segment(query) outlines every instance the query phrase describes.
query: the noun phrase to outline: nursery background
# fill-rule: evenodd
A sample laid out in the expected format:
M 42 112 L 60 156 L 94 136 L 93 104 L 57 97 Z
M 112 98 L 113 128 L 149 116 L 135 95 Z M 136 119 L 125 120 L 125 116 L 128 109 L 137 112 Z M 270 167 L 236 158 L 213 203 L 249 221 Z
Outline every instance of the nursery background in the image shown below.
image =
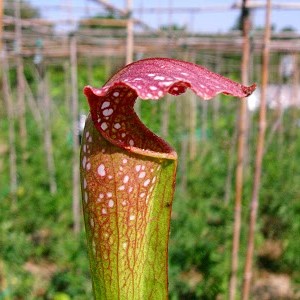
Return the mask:
M 137 101 L 136 110 L 143 121 L 150 129 L 167 140 L 178 151 L 179 161 L 176 191 L 173 206 L 169 252 L 169 288 L 171 300 L 190 299 L 300 299 L 300 63 L 300 1 L 183 1 L 164 0 L 158 1 L 129 0 L 123 1 L 86 0 L 50 1 L 0 0 L 0 273 L 0 299 L 92 299 L 92 291 L 81 207 L 79 180 L 79 151 L 81 134 L 88 111 L 88 106 L 82 91 L 85 85 L 101 87 L 112 74 L 129 62 L 148 57 L 170 57 L 200 64 L 213 71 L 245 84 L 257 83 L 257 91 L 246 100 L 220 95 L 209 101 L 203 101 L 190 92 L 177 97 L 168 96 L 158 101 Z

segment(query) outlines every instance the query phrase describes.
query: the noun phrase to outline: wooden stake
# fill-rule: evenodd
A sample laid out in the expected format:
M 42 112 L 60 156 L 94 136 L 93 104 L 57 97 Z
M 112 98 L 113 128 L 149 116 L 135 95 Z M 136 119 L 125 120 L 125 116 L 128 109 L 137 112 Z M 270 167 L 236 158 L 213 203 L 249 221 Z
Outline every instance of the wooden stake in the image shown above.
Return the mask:
M 228 151 L 228 157 L 227 174 L 225 183 L 225 187 L 224 200 L 225 205 L 228 205 L 231 197 L 232 185 L 232 180 L 234 171 L 235 157 L 237 141 L 237 135 L 238 129 L 236 125 L 235 128 L 235 129 L 233 134 L 231 138 L 230 147 Z
M 70 63 L 68 60 L 63 63 L 64 77 L 64 81 L 65 99 L 65 103 L 67 111 L 71 110 L 71 103 L 70 86 Z
M 216 130 L 219 119 L 220 103 L 220 95 L 217 95 L 213 100 L 213 104 L 212 102 L 213 108 L 213 112 L 212 116 L 213 126 L 214 130 Z M 222 58 L 220 49 L 217 49 L 216 52 L 216 59 L 215 57 L 216 63 L 214 71 L 217 73 L 221 73 L 222 72 L 221 68 L 222 62 Z
M 53 154 L 52 138 L 51 129 L 51 106 L 47 74 L 45 74 L 45 78 L 42 79 L 44 88 L 43 91 L 44 108 L 43 112 L 44 118 L 44 143 L 46 155 L 47 166 L 49 177 L 49 182 L 50 192 L 53 196 L 57 191 L 57 185 L 55 177 L 55 166 Z
M 16 153 L 16 149 L 15 128 L 14 130 L 15 120 L 13 106 L 13 100 L 11 94 L 9 80 L 8 76 L 9 72 L 9 68 L 7 59 L 5 51 L 2 51 L 1 59 L 2 67 L 2 71 L 3 69 L 2 75 L 3 93 L 5 104 L 7 111 L 8 123 L 9 129 L 8 127 L 9 139 L 9 157 L 10 179 L 10 191 L 12 195 L 14 203 L 17 199 L 16 193 L 17 189 L 17 172 Z
M 77 74 L 77 43 L 76 36 L 72 36 L 70 40 L 70 53 L 71 75 L 71 86 L 72 90 L 71 99 L 72 123 L 72 129 L 73 151 L 73 163 L 72 161 L 73 172 L 73 229 L 76 234 L 80 232 L 80 191 L 79 187 L 80 183 L 79 164 L 79 152 L 78 121 L 78 97 Z
M 202 130 L 201 135 L 202 133 L 201 137 L 205 140 L 207 139 L 208 121 L 208 105 L 207 101 L 201 101 L 201 132 Z
M 292 103 L 291 103 L 293 107 L 292 120 L 293 118 L 293 128 L 295 128 L 296 130 L 297 124 L 296 125 L 297 120 L 297 106 L 299 106 L 299 103 L 297 103 L 298 99 L 300 100 L 299 85 L 300 74 L 299 69 L 299 54 L 295 53 L 293 54 L 294 58 L 294 66 L 292 82 L 293 87 L 292 88 Z
M 234 214 L 233 237 L 232 247 L 231 266 L 231 275 L 229 287 L 229 300 L 233 300 L 235 299 L 237 283 L 237 276 L 239 261 L 240 236 L 241 226 L 241 214 L 242 204 L 243 186 L 245 150 L 246 131 L 247 129 L 246 123 L 247 119 L 247 103 L 245 99 L 242 99 L 240 103 L 240 108 L 238 130 L 238 146 L 236 174 L 236 184 L 235 191 L 236 189 Z M 247 8 L 247 0 L 243 0 L 242 12 L 243 32 L 243 50 L 241 71 L 242 75 L 242 82 L 245 86 L 248 84 L 250 45 L 249 35 L 250 29 L 250 20 L 249 11 Z
M 189 128 L 189 116 L 188 105 L 189 97 L 187 93 L 178 96 L 178 100 L 175 102 L 176 106 L 176 123 L 177 121 L 176 128 L 177 135 L 180 140 L 180 156 L 178 168 L 181 175 L 179 186 L 180 191 L 185 195 L 187 192 L 187 185 L 188 163 L 189 163 L 188 154 L 189 141 L 187 133 Z
M 126 49 L 126 64 L 133 62 L 134 43 L 133 23 L 132 14 L 132 0 L 127 0 L 127 12 L 128 16 L 127 23 L 127 30 Z
M 16 48 L 15 50 L 16 54 L 17 76 L 17 95 L 19 127 L 20 141 L 23 151 L 25 151 L 27 144 L 27 135 L 26 116 L 25 95 L 24 72 L 23 60 L 21 55 L 22 37 L 22 30 L 20 20 L 21 16 L 20 15 L 20 0 L 15 0 L 15 5 L 14 9 L 15 17 L 15 36 Z M 23 160 L 25 159 L 24 152 L 23 153 Z
M 267 0 L 266 15 L 266 19 L 264 39 L 264 44 L 262 62 L 262 75 L 261 98 L 259 117 L 259 127 L 258 140 L 256 154 L 254 180 L 251 203 L 248 238 L 246 259 L 244 273 L 244 280 L 242 294 L 242 300 L 249 300 L 251 282 L 252 276 L 252 270 L 254 247 L 255 232 L 257 215 L 259 203 L 259 192 L 261 180 L 262 163 L 264 150 L 265 133 L 266 125 L 266 94 L 268 79 L 269 50 L 271 30 L 270 31 L 271 8 L 271 0 Z
M 1 63 L 2 61 L 2 55 L 4 55 L 3 50 L 3 46 L 2 42 L 3 38 L 2 39 L 3 35 L 3 0 L 0 0 L 0 49 Z M 2 74 L 3 68 L 1 64 L 0 67 L 0 81 L 2 85 Z M 0 108 L 2 104 L 1 102 L 3 101 L 1 98 L 0 103 Z M 4 107 L 4 102 L 3 105 Z
M 190 92 L 189 95 L 189 119 L 188 117 L 189 123 L 189 154 L 190 160 L 194 160 L 196 158 L 197 152 L 197 139 L 196 135 L 197 123 L 197 106 L 198 100 L 195 94 Z
M 180 161 L 179 168 L 181 176 L 181 180 L 179 186 L 180 186 L 180 190 L 185 196 L 187 193 L 187 184 L 188 178 L 187 180 L 188 168 L 188 138 L 184 136 L 181 139 L 181 146 Z
M 3 11 L 3 0 L 0 0 L 0 53 L 1 53 L 3 45 L 2 45 L 3 29 L 3 14 L 4 16 Z

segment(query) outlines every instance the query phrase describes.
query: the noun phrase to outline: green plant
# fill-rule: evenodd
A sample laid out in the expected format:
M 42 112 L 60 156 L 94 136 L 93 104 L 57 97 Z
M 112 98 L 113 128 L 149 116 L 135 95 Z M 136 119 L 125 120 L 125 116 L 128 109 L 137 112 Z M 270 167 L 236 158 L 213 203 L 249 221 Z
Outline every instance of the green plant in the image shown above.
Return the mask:
M 84 91 L 89 103 L 91 113 L 86 122 L 81 151 L 81 177 L 83 205 L 94 294 L 95 299 L 166 299 L 168 295 L 168 274 L 167 270 L 168 252 L 168 241 L 172 201 L 174 192 L 177 155 L 170 145 L 154 134 L 140 121 L 133 108 L 137 97 L 144 99 L 158 99 L 167 93 L 174 95 L 180 95 L 190 88 L 202 98 L 209 99 L 219 93 L 230 94 L 240 97 L 249 96 L 256 86 L 245 87 L 199 66 L 182 61 L 159 58 L 144 60 L 128 65 L 111 78 L 101 90 L 87 86 Z M 203 259 L 209 259 L 213 263 L 214 258 L 203 255 Z

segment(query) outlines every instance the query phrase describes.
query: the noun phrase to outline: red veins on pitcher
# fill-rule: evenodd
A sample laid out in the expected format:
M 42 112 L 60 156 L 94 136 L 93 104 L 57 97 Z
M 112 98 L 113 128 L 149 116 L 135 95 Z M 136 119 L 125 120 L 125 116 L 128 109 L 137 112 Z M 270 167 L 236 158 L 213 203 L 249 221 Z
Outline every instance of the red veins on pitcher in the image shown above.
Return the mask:
M 168 143 L 151 132 L 140 120 L 133 109 L 136 98 L 157 100 L 167 94 L 180 95 L 190 88 L 200 97 L 207 100 L 220 93 L 228 94 L 238 97 L 247 97 L 254 91 L 255 85 L 247 87 L 192 63 L 166 58 L 153 58 L 139 61 L 126 66 L 116 74 L 100 89 L 87 86 L 84 91 L 90 105 L 90 115 L 87 120 L 81 150 L 81 178 L 83 205 L 94 294 L 95 299 L 167 299 L 168 295 L 167 257 L 171 207 L 174 192 L 177 158 L 177 154 Z

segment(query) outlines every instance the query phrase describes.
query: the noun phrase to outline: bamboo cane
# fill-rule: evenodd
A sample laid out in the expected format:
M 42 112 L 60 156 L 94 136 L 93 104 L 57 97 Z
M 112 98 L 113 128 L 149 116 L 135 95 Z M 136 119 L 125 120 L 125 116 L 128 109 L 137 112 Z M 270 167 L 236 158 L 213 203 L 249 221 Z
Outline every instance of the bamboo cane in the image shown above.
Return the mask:
M 238 158 L 236 170 L 236 187 L 235 204 L 234 215 L 233 238 L 232 248 L 231 269 L 231 275 L 229 289 L 229 299 L 234 300 L 235 298 L 237 283 L 237 276 L 239 260 L 240 237 L 241 225 L 241 213 L 242 205 L 243 185 L 244 169 L 245 147 L 246 132 L 247 128 L 246 124 L 247 116 L 247 103 L 244 98 L 240 104 L 240 109 L 238 129 Z M 243 32 L 243 43 L 242 70 L 242 80 L 243 84 L 247 84 L 248 80 L 249 66 L 250 40 L 249 42 L 250 20 L 249 11 L 247 8 L 247 0 L 243 0 L 242 12 Z
M 15 34 L 16 50 L 15 48 L 16 53 L 17 75 L 17 99 L 19 126 L 20 141 L 22 148 L 22 150 L 25 151 L 27 143 L 27 136 L 26 115 L 25 117 L 26 112 L 25 97 L 24 70 L 23 61 L 21 52 L 22 38 L 22 34 L 20 10 L 20 0 L 16 0 L 14 9 L 15 17 Z M 23 161 L 25 158 L 24 151 L 23 153 Z
M 78 158 L 79 152 L 78 129 L 78 99 L 77 76 L 77 44 L 76 37 L 72 35 L 70 42 L 70 56 L 71 78 L 72 93 L 71 98 L 72 122 L 72 128 L 73 150 L 73 201 L 72 205 L 73 211 L 73 227 L 74 233 L 79 233 L 80 229 L 80 196 L 79 185 L 80 181 L 79 168 L 79 163 Z
M 2 71 L 2 77 L 3 93 L 5 104 L 7 110 L 8 126 L 9 126 L 8 130 L 9 138 L 9 157 L 10 179 L 10 191 L 12 195 L 13 202 L 16 202 L 17 198 L 16 194 L 17 188 L 17 174 L 16 151 L 16 141 L 14 125 L 15 123 L 15 118 L 13 108 L 13 100 L 11 94 L 8 75 L 9 73 L 9 68 L 5 51 L 4 50 L 1 56 L 2 60 L 1 62 L 2 66 L 3 73 Z
M 246 259 L 244 273 L 244 278 L 242 294 L 242 300 L 248 300 L 250 295 L 250 287 L 252 276 L 252 267 L 253 263 L 255 230 L 256 226 L 257 215 L 259 203 L 259 192 L 261 181 L 262 163 L 264 151 L 265 134 L 266 124 L 266 91 L 268 80 L 269 49 L 271 30 L 270 31 L 271 8 L 271 0 L 267 0 L 266 15 L 265 31 L 264 38 L 264 44 L 262 62 L 262 76 L 261 99 L 259 115 L 259 126 L 258 141 L 256 150 L 255 171 L 254 176 L 254 180 L 251 203 L 251 209 L 250 214 L 248 238 Z

